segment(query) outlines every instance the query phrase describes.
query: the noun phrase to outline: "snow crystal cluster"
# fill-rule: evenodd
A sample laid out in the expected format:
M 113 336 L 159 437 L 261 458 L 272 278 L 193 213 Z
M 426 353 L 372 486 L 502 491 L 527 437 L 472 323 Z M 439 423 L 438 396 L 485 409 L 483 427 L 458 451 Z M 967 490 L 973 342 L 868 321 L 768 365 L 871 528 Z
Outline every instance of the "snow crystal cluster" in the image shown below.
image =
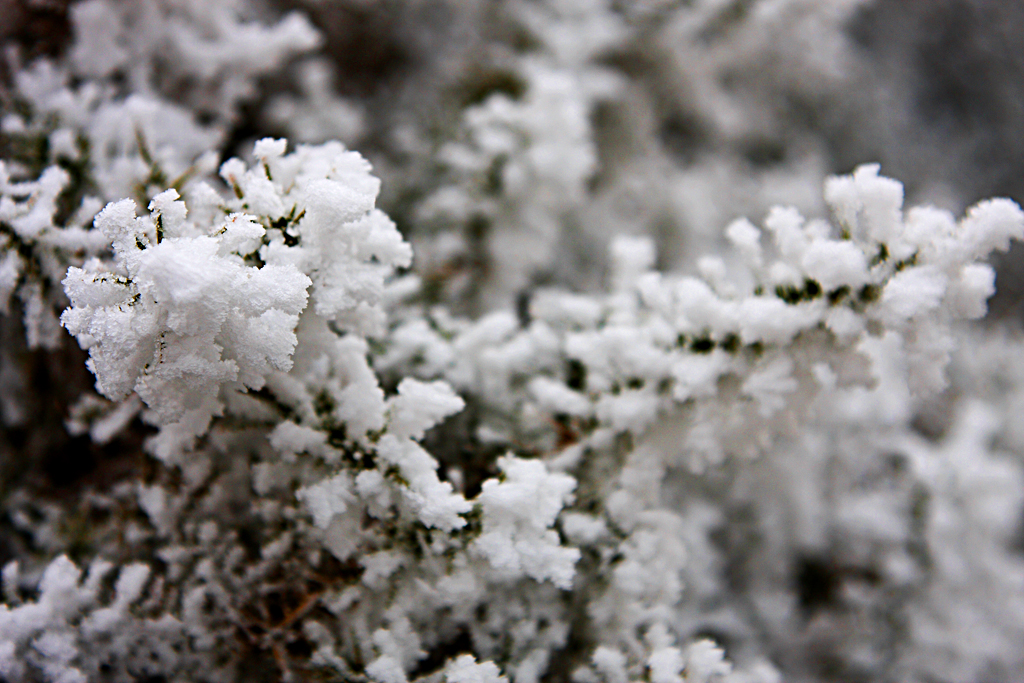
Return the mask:
M 356 681 L 364 683 L 772 683 L 784 681 L 1016 681 L 1024 674 L 1024 429 L 1024 342 L 1013 322 L 989 319 L 999 254 L 1024 238 L 1024 211 L 1010 198 L 976 199 L 913 177 L 906 186 L 866 159 L 840 166 L 844 121 L 861 111 L 849 92 L 874 80 L 866 33 L 887 2 L 515 0 L 420 3 L 83 0 L 66 4 L 24 3 L 6 32 L 0 103 L 0 673 L 2 681 Z M 63 22 L 67 36 L 48 56 L 21 38 L 41 21 Z M 955 212 L 918 200 L 946 196 Z M 863 142 L 882 117 L 864 117 Z

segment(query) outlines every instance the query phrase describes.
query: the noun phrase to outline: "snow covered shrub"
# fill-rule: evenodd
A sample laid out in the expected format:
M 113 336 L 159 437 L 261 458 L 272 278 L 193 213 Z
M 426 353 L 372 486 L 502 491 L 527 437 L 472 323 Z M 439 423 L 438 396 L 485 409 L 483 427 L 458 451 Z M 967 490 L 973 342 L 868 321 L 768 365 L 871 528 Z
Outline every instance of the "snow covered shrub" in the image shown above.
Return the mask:
M 874 78 L 848 29 L 873 3 L 784 0 L 614 3 L 603 0 L 436 2 L 432 21 L 418 4 L 359 2 L 291 3 L 82 0 L 64 8 L 73 39 L 58 54 L 24 63 L 12 46 L 0 96 L 0 405 L 6 428 L 0 441 L 0 679 L 7 681 L 358 681 L 362 683 L 776 683 L 784 681 L 1015 681 L 1024 673 L 1023 434 L 1016 419 L 1024 394 L 1019 332 L 979 323 L 996 288 L 990 256 L 1024 237 L 1024 213 L 1011 198 L 984 199 L 957 216 L 926 204 L 875 164 L 833 168 L 829 138 L 855 106 L 846 90 Z M 351 53 L 362 35 L 384 44 L 362 63 Z M 71 362 L 87 366 L 95 392 L 65 372 Z

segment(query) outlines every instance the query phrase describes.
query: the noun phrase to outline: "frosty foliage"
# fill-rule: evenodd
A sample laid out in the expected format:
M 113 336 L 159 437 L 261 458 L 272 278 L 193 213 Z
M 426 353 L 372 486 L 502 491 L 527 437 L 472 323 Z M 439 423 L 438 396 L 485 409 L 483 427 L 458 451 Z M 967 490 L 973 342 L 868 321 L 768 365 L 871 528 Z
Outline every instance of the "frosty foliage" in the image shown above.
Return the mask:
M 0 679 L 7 681 L 356 681 L 363 683 L 769 683 L 785 681 L 1014 681 L 1024 672 L 1024 565 L 1019 528 L 1024 501 L 1024 371 L 1017 332 L 978 324 L 996 287 L 990 257 L 1024 238 L 1024 211 L 1011 199 L 986 199 L 957 215 L 917 201 L 922 179 L 904 185 L 871 163 L 833 174 L 834 123 L 858 108 L 847 91 L 874 78 L 850 28 L 872 0 L 437 2 L 430 22 L 419 3 L 80 0 L 67 8 L 70 37 L 58 54 L 30 61 L 10 44 L 0 101 L 0 405 L 7 428 L 0 443 Z M 86 364 L 96 384 L 67 406 L 45 395 L 70 437 L 61 442 L 28 419 L 37 378 L 60 382 L 68 361 Z
M 63 225 L 55 221 L 59 201 L 70 180 L 67 172 L 58 167 L 49 167 L 37 180 L 13 181 L 8 166 L 0 160 L 0 220 L 3 226 L 0 234 L 3 256 L 0 266 L 0 310 L 10 314 L 13 299 L 21 300 L 28 346 L 54 348 L 60 343 L 59 324 L 45 294 L 58 287 L 70 259 L 77 253 L 94 253 L 105 247 L 105 241 L 90 233 L 82 223 L 87 222 L 88 208 Z
M 152 410 L 152 422 L 176 430 L 192 430 L 197 437 L 223 408 L 220 390 L 262 390 L 270 373 L 291 369 L 299 317 L 311 297 L 314 314 L 337 325 L 338 331 L 380 328 L 382 313 L 377 309 L 385 275 L 396 265 L 408 265 L 411 253 L 392 223 L 373 207 L 377 184 L 363 158 L 336 145 L 303 147 L 286 156 L 284 142 L 265 139 L 256 144 L 257 167 L 249 170 L 241 160 L 228 160 L 220 172 L 237 196 L 225 200 L 204 182 L 192 186 L 192 212 L 173 188 L 157 195 L 149 205 L 150 217 L 140 218 L 131 199 L 110 204 L 96 216 L 95 227 L 112 242 L 115 261 L 108 266 L 95 259 L 69 270 L 64 286 L 72 305 L 62 317 L 62 323 L 90 353 L 89 366 L 96 376 L 99 393 L 118 401 L 134 390 Z

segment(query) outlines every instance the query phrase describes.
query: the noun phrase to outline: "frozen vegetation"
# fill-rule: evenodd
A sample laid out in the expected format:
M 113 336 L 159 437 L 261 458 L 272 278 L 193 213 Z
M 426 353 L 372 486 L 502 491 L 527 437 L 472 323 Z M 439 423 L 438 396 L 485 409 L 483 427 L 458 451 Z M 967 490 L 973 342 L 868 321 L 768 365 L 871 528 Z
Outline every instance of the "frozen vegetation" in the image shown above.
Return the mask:
M 1024 355 L 1013 242 L 1024 238 L 1021 109 L 1024 12 L 1010 2 L 822 0 L 6 0 L 0 3 L 0 418 L 0 680 L 6 683 L 343 681 L 357 683 L 1009 683 L 1024 678 Z

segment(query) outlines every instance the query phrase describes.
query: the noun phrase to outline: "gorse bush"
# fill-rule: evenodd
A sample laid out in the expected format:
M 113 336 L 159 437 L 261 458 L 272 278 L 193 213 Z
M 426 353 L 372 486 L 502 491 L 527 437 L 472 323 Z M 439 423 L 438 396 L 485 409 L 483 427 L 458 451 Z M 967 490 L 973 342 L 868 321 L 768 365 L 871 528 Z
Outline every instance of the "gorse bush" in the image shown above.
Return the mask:
M 985 199 L 956 214 L 927 202 L 965 205 L 973 188 L 942 167 L 905 187 L 868 162 L 838 173 L 835 140 L 862 114 L 861 140 L 887 141 L 882 115 L 867 116 L 851 90 L 880 86 L 863 36 L 885 4 L 788 0 L 613 3 L 600 0 L 398 3 L 350 0 L 282 8 L 283 3 L 89 0 L 19 4 L 9 20 L 0 140 L 0 408 L 5 426 L 0 467 L 0 681 L 357 681 L 365 683 L 776 683 L 784 681 L 1014 681 L 1024 673 L 1024 517 L 1024 365 L 1013 325 L 984 319 L 997 275 L 988 258 L 1024 237 L 1024 213 L 1012 199 Z M 44 19 L 69 30 L 44 56 L 33 33 Z M 926 157 L 907 141 L 907 169 Z

